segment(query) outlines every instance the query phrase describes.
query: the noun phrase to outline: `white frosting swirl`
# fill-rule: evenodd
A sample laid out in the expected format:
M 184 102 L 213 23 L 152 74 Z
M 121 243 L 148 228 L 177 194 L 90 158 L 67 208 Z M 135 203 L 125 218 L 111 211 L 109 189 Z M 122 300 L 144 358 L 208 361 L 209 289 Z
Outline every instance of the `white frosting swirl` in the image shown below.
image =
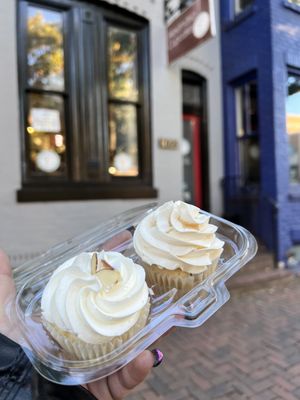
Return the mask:
M 218 239 L 215 234 L 217 227 L 209 223 L 209 217 L 201 212 L 199 208 L 180 201 L 169 201 L 144 218 L 137 228 L 134 235 L 134 246 L 137 253 L 143 261 L 150 265 L 156 265 L 161 268 L 165 268 L 170 270 L 174 270 L 178 268 L 185 272 L 197 274 L 204 270 L 219 258 L 223 250 L 224 242 Z
M 45 320 L 56 325 L 63 330 L 76 334 L 82 340 L 88 343 L 100 343 L 110 337 L 121 335 L 133 327 L 139 318 L 141 311 L 148 301 L 149 295 L 148 289 L 145 279 L 145 273 L 143 268 L 135 263 L 130 259 L 117 252 L 97 252 L 98 260 L 103 260 L 114 269 L 105 271 L 107 277 L 110 272 L 118 276 L 117 282 L 107 287 L 100 273 L 92 274 L 91 265 L 92 253 L 83 253 L 65 262 L 54 272 L 44 290 L 41 302 L 42 313 Z

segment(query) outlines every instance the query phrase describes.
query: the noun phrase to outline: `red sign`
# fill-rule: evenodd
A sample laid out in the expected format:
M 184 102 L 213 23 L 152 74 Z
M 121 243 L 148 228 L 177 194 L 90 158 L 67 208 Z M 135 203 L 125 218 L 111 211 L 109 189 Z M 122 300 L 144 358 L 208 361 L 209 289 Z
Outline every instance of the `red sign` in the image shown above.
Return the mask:
M 175 19 L 170 23 L 167 29 L 168 39 L 168 47 L 169 63 L 170 63 L 177 59 L 215 35 L 215 17 L 214 13 L 213 0 L 195 0 L 191 6 L 187 8 Z

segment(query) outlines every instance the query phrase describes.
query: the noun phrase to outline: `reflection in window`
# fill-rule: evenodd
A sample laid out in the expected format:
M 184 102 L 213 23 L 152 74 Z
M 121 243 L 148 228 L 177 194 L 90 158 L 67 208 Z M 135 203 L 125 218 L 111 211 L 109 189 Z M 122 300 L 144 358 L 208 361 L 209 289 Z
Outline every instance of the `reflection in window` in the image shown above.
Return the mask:
M 137 78 L 137 38 L 136 33 L 114 27 L 110 27 L 108 31 L 109 64 L 109 93 L 112 98 L 137 101 L 138 97 Z
M 201 188 L 201 174 L 199 154 L 200 147 L 199 124 L 199 116 L 184 115 L 183 126 L 183 135 L 181 151 L 182 151 L 184 168 L 183 173 L 184 177 L 183 184 L 183 200 L 194 205 L 201 208 L 202 207 Z
M 62 13 L 43 8 L 29 6 L 27 20 L 28 41 L 27 52 L 28 74 L 28 82 L 29 86 L 37 88 L 62 91 L 64 88 L 64 63 L 63 40 L 63 22 Z
M 135 105 L 110 105 L 109 119 L 110 139 L 110 161 L 109 174 L 116 176 L 138 176 L 138 152 L 137 129 L 137 118 Z
M 137 75 L 137 35 L 135 32 L 119 28 L 111 25 L 108 29 L 108 46 L 109 50 L 108 71 L 109 103 L 109 138 L 110 160 L 108 171 L 111 176 L 121 176 L 134 177 L 139 174 L 138 151 L 138 144 L 137 109 L 139 97 Z
M 199 86 L 192 84 L 184 83 L 183 86 L 183 93 L 182 91 L 183 100 L 182 98 L 183 103 L 189 106 L 197 107 L 201 107 L 202 98 L 201 97 L 201 92 Z
M 236 130 L 238 141 L 239 160 L 240 174 L 245 184 L 259 183 L 260 179 L 260 154 L 258 130 L 257 98 L 257 85 L 256 81 L 251 81 L 235 89 L 236 107 Z
M 63 100 L 60 96 L 35 94 L 31 93 L 28 97 L 29 106 L 27 120 L 27 137 L 29 145 L 30 175 L 45 175 L 60 176 L 66 174 L 65 156 L 66 152 L 64 126 L 65 125 L 64 118 Z
M 247 135 L 252 134 L 257 132 L 257 86 L 256 82 L 250 82 L 246 84 L 236 88 L 236 99 L 237 121 L 237 136 L 241 137 L 247 134 Z
M 166 23 L 170 23 L 182 13 L 189 7 L 193 5 L 195 2 L 195 0 L 164 0 L 165 17 Z
M 295 4 L 300 6 L 300 0 L 288 0 L 289 2 L 290 3 Z
M 239 141 L 239 158 L 241 171 L 244 183 L 246 184 L 257 183 L 259 182 L 259 178 L 260 172 L 259 170 L 260 166 L 259 161 L 260 157 L 259 144 L 259 140 L 258 135 L 254 135 Z
M 286 127 L 288 136 L 289 148 L 289 171 L 290 183 L 300 183 L 300 75 L 289 74 L 287 84 L 286 112 Z
M 247 8 L 253 4 L 253 0 L 234 0 L 235 2 L 235 14 L 238 14 L 242 12 Z

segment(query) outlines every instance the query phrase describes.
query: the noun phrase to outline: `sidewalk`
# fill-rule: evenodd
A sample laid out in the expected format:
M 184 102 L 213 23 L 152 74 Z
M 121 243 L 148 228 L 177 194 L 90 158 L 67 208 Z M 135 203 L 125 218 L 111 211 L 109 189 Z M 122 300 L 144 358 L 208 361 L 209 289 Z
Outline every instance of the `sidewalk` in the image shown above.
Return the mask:
M 256 257 L 236 274 L 230 280 L 227 284 L 229 290 L 235 289 L 250 290 L 267 287 L 273 285 L 277 282 L 284 283 L 282 282 L 287 282 L 293 278 L 293 273 L 291 270 L 275 268 L 273 256 L 263 245 L 259 245 L 258 251 Z
M 213 399 L 226 400 L 242 400 L 246 399 L 267 400 L 283 399 L 296 400 L 300 398 L 300 278 L 284 273 L 282 277 L 274 278 L 274 274 L 283 273 L 278 270 L 274 272 L 271 257 L 262 250 L 253 262 L 230 283 L 231 297 L 228 303 L 199 329 L 178 329 L 167 337 L 161 340 L 160 347 L 165 354 L 164 364 L 154 370 L 146 382 L 142 384 L 134 394 L 129 396 L 129 400 L 209 400 Z M 262 273 L 273 273 L 273 279 L 255 279 L 249 284 L 251 271 L 258 276 Z M 242 286 L 243 278 L 247 285 Z

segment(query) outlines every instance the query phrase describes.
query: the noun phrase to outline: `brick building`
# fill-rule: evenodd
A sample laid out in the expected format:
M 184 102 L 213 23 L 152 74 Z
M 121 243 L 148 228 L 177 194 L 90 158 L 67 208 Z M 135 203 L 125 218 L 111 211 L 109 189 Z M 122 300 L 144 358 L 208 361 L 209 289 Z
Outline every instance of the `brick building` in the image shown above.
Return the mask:
M 274 0 L 270 1 L 246 0 L 220 1 L 221 11 L 224 117 L 225 169 L 224 185 L 226 214 L 252 229 L 270 247 L 275 250 L 279 261 L 285 261 L 292 254 L 296 255 L 300 237 L 300 82 L 300 29 L 300 2 L 296 0 Z

